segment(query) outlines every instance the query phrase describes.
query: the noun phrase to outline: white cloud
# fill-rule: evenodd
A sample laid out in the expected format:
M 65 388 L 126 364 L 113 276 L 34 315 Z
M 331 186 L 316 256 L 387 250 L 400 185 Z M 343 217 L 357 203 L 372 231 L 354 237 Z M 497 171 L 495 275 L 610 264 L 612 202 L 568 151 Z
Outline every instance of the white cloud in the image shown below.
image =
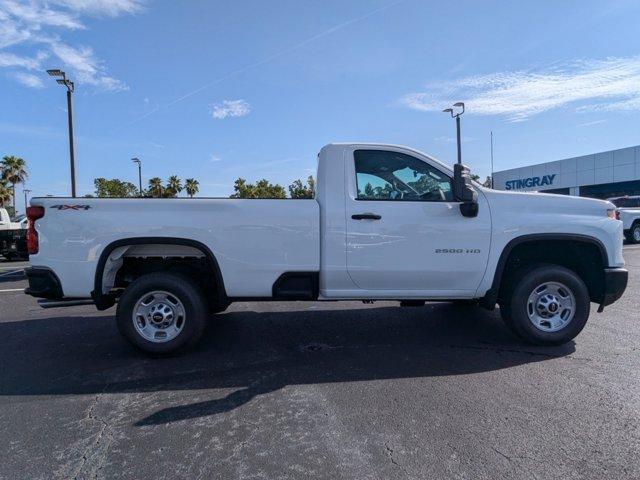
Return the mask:
M 45 26 L 60 27 L 70 29 L 80 29 L 85 27 L 82 24 L 72 12 L 61 10 L 52 9 L 48 6 L 48 2 L 41 1 L 27 2 L 20 2 L 12 0 L 1 0 L 0 5 L 3 13 L 17 21 L 37 30 Z
M 211 154 L 209 158 L 209 161 L 214 163 L 216 162 L 220 162 L 222 159 L 214 154 Z
M 224 119 L 228 117 L 240 117 L 248 115 L 250 112 L 250 105 L 244 100 L 240 99 L 238 100 L 224 100 L 220 103 L 216 103 L 211 106 L 211 113 L 214 118 L 219 119 Z
M 144 6 L 144 2 L 137 0 L 52 0 L 52 3 L 68 9 L 75 12 L 99 16 L 101 15 L 115 17 L 124 14 L 134 14 L 143 10 Z
M 61 37 L 62 32 L 87 28 L 82 20 L 82 16 L 115 17 L 126 14 L 134 14 L 143 10 L 145 1 L 141 0 L 31 0 L 27 1 L 9 0 L 0 0 L 0 67 L 8 68 L 15 69 L 33 70 L 42 68 L 42 61 L 52 53 L 62 62 L 65 70 L 77 83 L 85 83 L 102 90 L 116 91 L 128 88 L 123 82 L 107 74 L 105 66 L 95 55 L 91 47 L 77 47 L 66 44 Z M 24 50 L 36 46 L 38 55 L 18 55 L 6 49 L 19 45 Z
M 585 127 L 592 126 L 600 124 L 607 122 L 607 120 L 605 119 L 600 119 L 602 120 L 597 120 L 584 123 L 582 123 L 575 126 L 579 127 Z
M 0 67 L 20 67 L 29 70 L 34 70 L 41 67 L 42 60 L 43 60 L 49 56 L 44 52 L 40 52 L 34 57 L 27 57 L 16 55 L 12 53 L 0 51 Z
M 446 83 L 434 83 L 426 86 L 426 91 L 407 94 L 400 99 L 401 104 L 410 108 L 423 111 L 439 111 L 457 101 L 464 101 L 470 114 L 503 116 L 512 121 L 521 121 L 540 113 L 579 102 L 597 102 L 579 107 L 585 110 L 640 110 L 640 56 L 624 58 L 609 58 L 602 60 L 575 61 L 559 67 L 552 67 L 537 71 L 498 72 L 486 75 L 471 76 Z
M 20 72 L 17 72 L 12 75 L 16 80 L 25 86 L 32 88 L 43 88 L 44 84 L 41 78 L 33 74 Z
M 62 43 L 55 43 L 50 46 L 53 54 L 59 58 L 64 64 L 72 69 L 77 76 L 79 81 L 89 84 L 101 87 L 105 90 L 115 91 L 128 89 L 128 87 L 121 81 L 109 76 L 104 73 L 104 69 L 101 62 L 95 58 L 93 50 L 89 47 L 83 47 L 75 48 Z

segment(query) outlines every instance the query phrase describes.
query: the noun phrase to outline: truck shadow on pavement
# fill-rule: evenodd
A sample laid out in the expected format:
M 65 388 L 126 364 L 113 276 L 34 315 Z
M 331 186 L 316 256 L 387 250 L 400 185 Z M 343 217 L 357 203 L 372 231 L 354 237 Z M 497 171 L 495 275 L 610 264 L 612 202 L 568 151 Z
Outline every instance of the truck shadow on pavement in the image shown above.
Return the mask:
M 342 310 L 326 309 L 320 304 L 290 304 L 293 310 L 261 312 L 236 310 L 216 316 L 197 349 L 177 357 L 152 359 L 134 350 L 118 335 L 112 316 L 78 317 L 57 317 L 0 323 L 0 338 L 5 339 L 0 355 L 3 368 L 0 374 L 0 395 L 85 395 L 90 394 L 201 391 L 190 398 L 199 401 L 167 406 L 138 420 L 136 426 L 155 425 L 213 415 L 234 410 L 258 397 L 291 385 L 299 385 L 472 374 L 500 370 L 528 363 L 545 361 L 569 355 L 576 351 L 573 342 L 560 347 L 531 347 L 522 344 L 509 333 L 496 312 L 441 303 L 411 308 L 388 306 Z M 216 389 L 234 389 L 222 399 Z

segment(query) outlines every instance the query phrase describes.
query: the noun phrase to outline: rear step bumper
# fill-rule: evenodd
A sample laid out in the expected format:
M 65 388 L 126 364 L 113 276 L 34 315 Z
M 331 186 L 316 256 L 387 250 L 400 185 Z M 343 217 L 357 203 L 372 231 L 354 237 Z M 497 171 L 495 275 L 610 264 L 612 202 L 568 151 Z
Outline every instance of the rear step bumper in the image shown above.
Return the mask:
M 25 289 L 25 293 L 34 297 L 52 300 L 60 300 L 63 298 L 63 294 L 60 281 L 56 275 L 51 269 L 44 267 L 29 267 L 25 269 L 25 274 L 30 285 Z
M 80 298 L 64 298 L 60 281 L 56 275 L 51 269 L 44 267 L 29 267 L 25 269 L 25 274 L 30 285 L 24 290 L 26 294 L 39 298 L 38 303 L 42 308 L 53 308 L 84 305 L 95 305 L 94 299 Z

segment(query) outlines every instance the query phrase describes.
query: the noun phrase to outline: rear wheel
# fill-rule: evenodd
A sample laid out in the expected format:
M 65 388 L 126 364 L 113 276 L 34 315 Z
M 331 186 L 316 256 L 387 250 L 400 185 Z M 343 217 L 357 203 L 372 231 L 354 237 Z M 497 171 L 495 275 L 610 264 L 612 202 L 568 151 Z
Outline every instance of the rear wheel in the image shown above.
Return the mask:
M 117 310 L 117 324 L 120 332 L 128 341 L 138 348 L 148 353 L 157 354 L 166 354 L 175 352 L 195 344 L 204 331 L 207 319 L 207 307 L 202 292 L 194 282 L 186 276 L 168 273 L 151 273 L 138 278 L 128 287 L 119 299 Z
M 511 287 L 500 304 L 501 313 L 505 322 L 513 332 L 528 343 L 539 345 L 558 345 L 568 342 L 581 332 L 589 316 L 590 308 L 590 300 L 587 287 L 576 273 L 564 267 L 553 265 L 545 265 L 531 268 L 520 272 L 510 279 Z

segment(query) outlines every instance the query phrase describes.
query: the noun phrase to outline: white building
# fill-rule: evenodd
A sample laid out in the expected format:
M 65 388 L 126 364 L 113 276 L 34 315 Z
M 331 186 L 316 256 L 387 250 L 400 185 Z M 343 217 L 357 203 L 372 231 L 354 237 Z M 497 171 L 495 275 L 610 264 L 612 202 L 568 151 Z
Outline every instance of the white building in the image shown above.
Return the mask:
M 501 190 L 535 191 L 601 198 L 628 195 L 640 195 L 640 146 L 626 148 L 512 169 L 494 173 L 494 188 Z

